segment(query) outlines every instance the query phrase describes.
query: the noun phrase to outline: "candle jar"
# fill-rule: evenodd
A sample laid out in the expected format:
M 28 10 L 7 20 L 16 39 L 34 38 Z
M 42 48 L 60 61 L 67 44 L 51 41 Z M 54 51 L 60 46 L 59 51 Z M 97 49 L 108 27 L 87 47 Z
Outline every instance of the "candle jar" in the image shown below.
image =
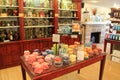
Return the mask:
M 69 62 L 69 55 L 64 53 L 62 56 L 63 64 L 65 65 L 69 64 L 70 60 Z
M 55 56 L 54 61 L 54 66 L 59 67 L 61 67 L 63 65 L 62 58 L 58 56 Z

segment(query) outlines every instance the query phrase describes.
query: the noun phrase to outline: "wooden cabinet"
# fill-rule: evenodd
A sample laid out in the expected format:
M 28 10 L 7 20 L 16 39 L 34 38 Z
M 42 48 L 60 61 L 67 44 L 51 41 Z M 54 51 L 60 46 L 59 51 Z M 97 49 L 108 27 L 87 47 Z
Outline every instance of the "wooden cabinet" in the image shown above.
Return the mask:
M 61 43 L 68 44 L 69 45 L 73 45 L 75 41 L 82 43 L 81 42 L 82 37 L 81 39 L 82 35 L 68 35 L 66 36 L 61 36 Z M 74 36 L 76 37 L 71 37 Z
M 30 52 L 33 52 L 34 49 L 40 49 L 40 40 L 27 41 L 23 42 L 23 52 L 22 53 L 24 52 L 24 50 L 30 50 Z M 23 54 L 22 54 L 23 55 Z
M 42 44 L 41 48 L 42 46 L 41 51 L 44 51 L 46 49 L 51 49 L 52 45 L 53 47 L 52 43 L 53 45 L 52 38 L 48 38 L 46 39 L 42 39 Z
M 68 9 L 70 10 L 64 9 L 60 9 L 59 6 L 58 0 L 44 0 L 40 2 L 44 2 L 39 4 L 41 4 L 42 5 L 38 5 L 39 3 L 34 3 L 37 5 L 32 5 L 34 4 L 32 3 L 26 5 L 26 2 L 28 1 L 40 1 L 40 0 L 2 0 L 5 1 L 11 1 L 6 4 L 0 3 L 0 34 L 1 36 L 4 33 L 12 32 L 10 35 L 14 33 L 17 35 L 17 39 L 13 40 L 10 40 L 10 42 L 6 42 L 6 43 L 0 38 L 0 47 L 0 69 L 1 69 L 17 65 L 19 65 L 20 61 L 19 59 L 21 55 L 23 55 L 24 50 L 30 50 L 31 52 L 35 49 L 40 49 L 38 50 L 42 51 L 46 49 L 50 49 L 52 47 L 52 43 L 53 44 L 51 35 L 53 34 L 57 34 L 58 32 L 58 27 L 65 25 L 60 23 L 60 20 L 68 19 L 72 20 L 78 20 L 80 21 L 81 6 L 81 2 L 74 3 L 76 4 L 76 9 Z M 69 34 L 68 36 L 65 36 L 61 37 L 61 42 L 65 43 L 66 44 L 72 44 L 77 39 L 70 38 Z M 72 16 L 58 16 L 62 13 L 58 13 L 60 12 L 58 11 L 63 12 L 71 11 L 70 12 Z M 4 14 L 4 10 L 9 12 L 9 10 L 15 12 L 14 15 L 9 13 L 9 16 L 8 14 Z M 1 25 L 1 21 L 5 21 L 6 25 Z M 41 21 L 42 19 L 44 24 L 41 23 Z M 73 18 L 73 14 L 75 13 L 75 15 Z M 67 25 L 71 25 L 69 22 Z M 46 5 L 46 1 L 48 5 Z M 2 14 L 1 12 L 2 10 L 3 12 Z M 11 22 L 12 20 L 13 22 L 13 23 Z M 37 22 L 38 20 L 39 22 L 39 23 Z M 48 6 L 50 7 L 45 7 Z M 71 1 L 73 0 L 69 0 Z M 23 1 L 27 1 L 25 2 Z M 6 22 L 7 20 L 7 24 Z M 42 33 L 41 31 L 42 29 Z M 7 39 L 6 41 L 8 41 Z M 26 23 L 27 22 L 29 23 Z M 30 25 L 31 24 L 33 25 Z
M 7 1 L 9 0 L 2 0 L 2 2 L 0 4 L 0 42 L 9 41 L 16 41 L 20 39 L 19 30 L 19 26 L 20 28 L 19 23 L 19 6 L 17 4 L 17 0 L 13 0 L 15 1 L 11 0 Z
M 51 37 L 53 33 L 53 27 L 54 29 L 53 21 L 54 17 L 53 16 L 53 6 L 50 5 L 53 3 L 52 0 L 49 1 L 49 0 L 42 2 L 44 1 L 36 0 L 38 2 L 32 1 L 24 0 L 24 8 L 23 6 L 24 12 L 23 10 L 24 14 L 24 25 L 25 39 L 30 40 L 28 39 L 43 38 Z M 31 4 L 32 2 L 33 4 L 33 5 Z M 30 5 L 27 5 L 28 4 Z
M 3 63 L 4 63 L 3 59 L 4 61 L 4 56 L 7 55 L 6 48 L 6 46 L 4 44 L 0 44 L 0 69 L 4 67 Z M 5 56 L 5 58 L 6 58 L 6 57 Z
M 114 23 L 120 23 L 120 8 L 111 8 L 111 14 L 110 12 L 111 22 Z
M 0 48 L 0 52 L 1 50 L 0 54 L 0 58 L 1 56 L 0 60 L 2 64 L 2 66 L 0 68 L 4 68 L 9 67 L 11 66 L 20 64 L 21 48 L 21 47 L 19 43 L 20 42 L 15 42 L 17 43 L 2 44 L 0 44 L 1 45 Z

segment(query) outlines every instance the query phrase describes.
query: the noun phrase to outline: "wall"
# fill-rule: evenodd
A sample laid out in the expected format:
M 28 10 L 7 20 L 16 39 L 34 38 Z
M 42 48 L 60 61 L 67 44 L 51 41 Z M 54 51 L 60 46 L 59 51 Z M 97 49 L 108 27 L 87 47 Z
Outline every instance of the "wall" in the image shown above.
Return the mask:
M 104 42 L 104 38 L 106 31 L 107 27 L 108 29 L 109 27 L 106 22 L 104 25 L 103 22 L 109 21 L 110 16 L 108 15 L 110 12 L 111 11 L 110 8 L 103 7 L 90 4 L 85 3 L 84 8 L 82 8 L 81 19 L 82 23 L 84 23 L 85 22 L 86 25 L 85 34 L 85 43 L 91 42 L 90 41 L 92 31 L 93 32 L 101 32 L 100 37 L 100 43 L 103 43 Z M 93 21 L 91 18 L 92 15 L 93 17 L 92 10 L 96 8 L 97 10 L 97 14 L 96 12 L 95 18 L 97 16 L 101 17 L 101 20 L 97 21 L 99 20 L 96 21 Z M 83 13 L 85 10 L 86 12 L 86 8 L 89 13 L 85 14 L 87 13 Z M 91 24 L 87 24 L 86 22 L 91 22 L 89 23 Z M 99 23 L 96 23 L 97 22 Z
M 87 9 L 89 11 L 89 15 L 88 13 L 89 17 L 92 16 L 92 10 L 96 8 L 97 10 L 97 14 L 95 14 L 102 17 L 102 21 L 104 21 L 109 20 L 110 16 L 108 15 L 110 12 L 111 11 L 110 8 L 103 7 L 90 4 L 85 3 L 84 6 L 84 8 L 82 8 L 81 19 L 82 22 L 84 20 L 84 16 L 83 12 Z M 104 5 L 104 4 L 103 3 L 103 5 Z M 87 16 L 87 18 L 88 18 L 88 17 Z

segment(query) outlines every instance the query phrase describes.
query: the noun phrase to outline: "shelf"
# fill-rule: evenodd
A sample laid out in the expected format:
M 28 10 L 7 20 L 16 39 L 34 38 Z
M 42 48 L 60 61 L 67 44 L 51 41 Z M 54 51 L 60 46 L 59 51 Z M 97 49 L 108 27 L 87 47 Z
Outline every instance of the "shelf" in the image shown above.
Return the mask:
M 11 28 L 19 28 L 21 26 L 2 26 L 4 27 L 0 27 L 0 29 L 4 29 Z
M 75 18 L 79 18 L 77 17 L 57 17 L 60 18 L 70 18 L 68 19 L 72 18 L 70 19 Z
M 60 26 L 67 26 L 65 25 L 71 26 L 73 24 L 57 24 Z
M 53 17 L 23 17 L 26 18 L 47 18 L 50 19 L 48 18 L 53 19 Z
M 65 11 L 77 11 L 79 10 L 71 9 L 60 9 L 58 10 Z
M 120 20 L 111 20 L 112 23 L 120 23 Z
M 33 9 L 44 10 L 54 10 L 51 8 L 45 8 L 33 7 L 24 7 L 24 9 Z
M 24 28 L 38 28 L 49 27 L 55 27 L 52 25 L 44 25 L 42 26 L 24 26 Z
M 20 16 L 0 16 L 0 18 L 18 18 Z
M 87 22 L 84 24 L 91 25 L 102 24 L 107 24 L 112 23 L 110 21 L 106 22 L 108 21 L 104 22 Z
M 0 8 L 18 8 L 20 6 L 16 6 L 4 5 L 0 5 Z

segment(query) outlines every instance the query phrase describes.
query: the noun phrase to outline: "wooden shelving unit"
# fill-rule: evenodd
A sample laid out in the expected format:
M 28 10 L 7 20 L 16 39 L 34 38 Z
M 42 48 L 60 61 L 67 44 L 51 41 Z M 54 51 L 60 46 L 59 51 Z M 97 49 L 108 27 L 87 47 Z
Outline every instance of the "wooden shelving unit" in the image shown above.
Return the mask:
M 11 26 L 0 26 L 0 29 L 5 29 L 9 28 L 11 29 L 16 28 L 14 29 L 18 28 L 19 36 L 19 40 L 17 41 L 1 42 L 0 43 L 0 63 L 3 65 L 0 65 L 0 69 L 1 69 L 17 65 L 21 64 L 20 63 L 20 56 L 23 55 L 24 50 L 28 50 L 32 51 L 37 48 L 38 49 L 41 51 L 43 51 L 43 50 L 51 48 L 52 44 L 53 44 L 52 41 L 52 37 L 46 37 L 30 39 L 25 39 L 25 30 L 29 30 L 30 29 L 31 31 L 31 28 L 42 28 L 40 27 L 48 28 L 52 28 L 52 34 L 54 34 L 58 33 L 58 26 L 61 25 L 73 25 L 71 24 L 60 24 L 58 23 L 59 17 L 59 13 L 57 12 L 62 11 L 69 11 L 76 12 L 76 17 L 65 17 L 68 19 L 72 18 L 80 21 L 81 14 L 80 14 L 81 12 L 81 0 L 77 0 L 80 1 L 80 2 L 75 2 L 76 6 L 77 4 L 77 9 L 73 10 L 75 9 L 66 10 L 62 9 L 58 9 L 58 0 L 51 0 L 53 1 L 52 4 L 53 4 L 52 7 L 54 8 L 47 8 L 41 7 L 43 8 L 33 7 L 24 7 L 24 1 L 22 0 L 16 0 L 17 3 L 18 1 L 17 5 L 12 5 L 12 0 L 10 0 L 10 4 L 9 6 L 4 5 L 0 5 L 0 10 L 1 8 L 10 9 L 15 9 L 17 8 L 19 13 L 18 14 L 17 16 L 0 16 L 0 19 L 14 19 L 14 17 L 17 21 L 19 25 Z M 28 9 L 34 10 L 47 11 L 45 10 L 51 11 L 53 12 L 52 16 L 48 17 L 44 16 L 46 17 L 28 17 L 24 16 L 24 11 Z M 25 18 L 26 19 L 46 19 L 51 20 L 49 21 L 53 24 L 41 25 L 34 25 L 28 26 L 24 25 Z M 61 42 L 64 43 L 69 44 L 73 44 L 75 40 L 76 41 L 80 41 L 80 36 L 77 37 L 79 38 L 71 38 L 69 34 L 68 36 L 61 36 Z M 61 18 L 62 20 L 62 17 Z

